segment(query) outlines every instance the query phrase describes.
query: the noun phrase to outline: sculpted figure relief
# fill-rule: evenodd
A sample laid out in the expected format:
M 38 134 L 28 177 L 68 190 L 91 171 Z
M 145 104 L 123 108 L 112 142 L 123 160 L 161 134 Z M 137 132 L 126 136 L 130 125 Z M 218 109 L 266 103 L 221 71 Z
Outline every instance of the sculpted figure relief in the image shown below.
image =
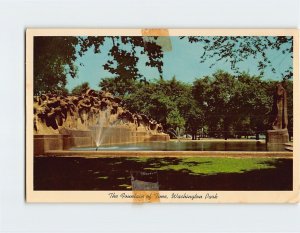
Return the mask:
M 101 115 L 100 113 L 109 110 L 111 119 L 115 119 L 120 120 L 120 124 L 126 125 L 129 127 L 133 127 L 137 129 L 140 125 L 147 130 L 152 129 L 162 132 L 162 126 L 153 120 L 151 122 L 145 114 L 133 114 L 122 106 L 122 101 L 119 97 L 114 97 L 111 93 L 103 91 L 96 92 L 95 90 L 88 89 L 79 96 L 59 96 L 49 93 L 34 97 L 34 130 L 35 134 L 44 134 L 53 133 L 58 134 L 60 129 L 76 129 L 89 130 L 89 128 L 95 126 Z

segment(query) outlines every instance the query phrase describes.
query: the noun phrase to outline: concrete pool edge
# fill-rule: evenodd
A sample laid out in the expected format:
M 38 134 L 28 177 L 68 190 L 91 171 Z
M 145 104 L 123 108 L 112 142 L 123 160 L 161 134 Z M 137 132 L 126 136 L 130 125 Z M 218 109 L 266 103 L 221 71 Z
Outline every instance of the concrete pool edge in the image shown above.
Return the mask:
M 59 150 L 47 150 L 44 154 L 38 156 L 63 157 L 79 157 L 90 158 L 113 157 L 224 157 L 247 158 L 259 158 L 257 157 L 266 158 L 293 158 L 293 152 L 287 151 L 81 151 Z

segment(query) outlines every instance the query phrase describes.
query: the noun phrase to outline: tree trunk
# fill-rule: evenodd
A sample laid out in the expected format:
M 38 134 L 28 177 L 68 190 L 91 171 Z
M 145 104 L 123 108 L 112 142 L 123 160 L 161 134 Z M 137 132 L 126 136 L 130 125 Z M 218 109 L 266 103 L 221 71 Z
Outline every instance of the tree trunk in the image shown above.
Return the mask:
M 192 133 L 192 140 L 196 140 L 196 134 Z
M 260 133 L 256 132 L 256 140 L 259 140 L 259 134 Z
M 227 140 L 228 136 L 228 123 L 226 117 L 224 120 L 224 139 Z

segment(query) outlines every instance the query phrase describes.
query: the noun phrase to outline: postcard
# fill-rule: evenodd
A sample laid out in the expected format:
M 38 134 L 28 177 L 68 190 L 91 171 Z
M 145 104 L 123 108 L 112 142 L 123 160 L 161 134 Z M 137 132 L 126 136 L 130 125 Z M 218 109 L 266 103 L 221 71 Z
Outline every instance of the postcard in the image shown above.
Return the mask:
M 295 90 L 299 85 L 299 43 L 298 30 L 290 29 L 66 29 L 28 28 L 26 32 L 26 202 L 35 202 L 180 203 L 294 203 L 299 201 L 299 172 L 298 139 L 299 95 Z

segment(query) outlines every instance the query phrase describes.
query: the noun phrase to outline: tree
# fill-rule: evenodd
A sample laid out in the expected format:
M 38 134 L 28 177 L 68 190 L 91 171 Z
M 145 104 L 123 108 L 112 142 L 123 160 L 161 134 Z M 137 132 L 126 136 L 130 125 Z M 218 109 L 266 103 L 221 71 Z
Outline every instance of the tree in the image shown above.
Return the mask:
M 275 85 L 273 81 L 263 81 L 260 76 L 251 76 L 247 73 L 242 73 L 236 76 L 239 85 L 237 97 L 236 102 L 240 105 L 238 110 L 241 121 L 245 122 L 238 127 L 243 130 L 249 134 L 255 134 L 258 141 L 259 137 L 259 134 L 265 131 L 268 127 L 268 115 L 272 105 L 272 93 L 270 93 L 270 88 Z M 245 128 L 245 124 L 247 127 Z
M 208 60 L 210 61 L 214 58 L 210 66 L 211 67 L 221 61 L 230 62 L 232 70 L 238 73 L 238 64 L 248 58 L 254 58 L 257 62 L 257 67 L 260 72 L 260 75 L 263 75 L 266 67 L 270 67 L 274 74 L 276 71 L 276 67 L 271 62 L 268 55 L 269 51 L 278 51 L 288 57 L 293 58 L 293 36 L 190 36 L 188 37 L 181 37 L 181 39 L 187 39 L 191 43 L 197 43 L 202 44 L 203 52 L 200 56 L 200 62 L 203 63 Z M 282 75 L 283 79 L 289 79 L 293 77 L 293 70 L 291 65 Z
M 152 117 L 152 118 L 161 123 L 162 123 L 165 128 L 167 125 L 166 117 L 171 111 L 177 108 L 176 103 L 171 100 L 170 96 L 166 95 L 165 91 L 160 84 L 157 83 L 157 81 L 152 81 L 154 82 L 144 83 L 136 82 L 136 86 L 135 91 L 124 96 L 125 105 L 131 112 L 142 113 Z
M 209 128 L 214 128 L 213 132 L 220 130 L 224 138 L 227 139 L 230 133 L 230 126 L 232 122 L 236 120 L 237 115 L 237 109 L 235 101 L 235 96 L 237 87 L 237 83 L 234 77 L 228 73 L 221 71 L 217 71 L 213 76 L 211 80 L 207 83 L 210 87 L 203 91 L 207 97 L 202 105 L 204 104 L 207 105 L 206 110 L 206 118 L 212 127 Z M 219 128 L 222 127 L 222 129 Z
M 185 125 L 185 120 L 180 114 L 179 110 L 175 108 L 175 109 L 170 111 L 167 116 L 166 118 L 166 122 L 169 127 L 167 128 L 171 128 L 176 129 L 176 128 L 183 129 Z
M 79 85 L 74 88 L 73 89 L 71 92 L 72 95 L 78 95 L 78 96 L 82 94 L 84 92 L 90 88 L 89 85 L 89 83 L 87 82 L 85 82 Z
M 34 94 L 37 95 L 47 92 L 65 92 L 66 79 L 67 75 L 69 75 L 74 78 L 77 72 L 77 68 L 74 63 L 76 59 L 76 51 L 75 47 L 78 42 L 78 38 L 69 36 L 65 37 L 46 36 L 48 37 L 40 36 L 35 36 L 34 39 Z
M 176 80 L 176 76 L 170 80 L 161 79 L 147 82 L 147 83 L 135 81 L 131 92 L 127 92 L 124 96 L 124 102 L 128 109 L 133 112 L 143 113 L 150 116 L 159 122 L 162 123 L 165 129 L 171 128 L 175 129 L 176 127 L 185 128 L 191 130 L 199 127 L 189 121 L 197 119 L 202 115 L 196 116 L 191 114 L 201 112 L 196 106 L 191 93 L 191 85 Z M 197 108 L 197 111 L 192 111 L 192 108 Z
M 99 86 L 101 89 L 109 92 L 116 96 L 123 97 L 129 94 L 134 92 L 137 87 L 137 83 L 135 80 L 131 79 L 122 79 L 115 77 L 117 78 L 105 78 L 100 80 Z
M 203 129 L 205 126 L 204 116 L 204 112 L 199 106 L 193 98 L 191 98 L 189 106 L 189 108 L 186 113 L 185 116 L 186 126 L 185 124 L 186 130 L 186 132 L 191 134 L 193 140 L 196 140 L 198 131 L 201 129 Z

